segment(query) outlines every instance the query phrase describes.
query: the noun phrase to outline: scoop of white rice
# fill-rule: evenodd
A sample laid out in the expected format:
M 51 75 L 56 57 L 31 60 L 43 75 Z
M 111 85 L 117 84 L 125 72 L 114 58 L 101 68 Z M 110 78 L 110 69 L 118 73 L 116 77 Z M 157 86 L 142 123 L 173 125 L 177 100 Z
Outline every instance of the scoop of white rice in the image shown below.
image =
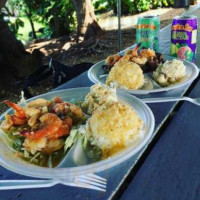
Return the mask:
M 142 127 L 143 123 L 135 111 L 130 107 L 122 103 L 116 102 L 111 104 L 107 107 L 103 106 L 98 108 L 93 114 L 89 121 L 87 134 L 92 138 L 93 143 L 101 149 L 103 154 L 103 158 L 108 157 L 117 152 L 121 150 L 133 142 L 136 137 L 140 136 L 140 131 Z
M 112 68 L 106 80 L 106 84 L 110 86 L 114 86 L 118 88 L 129 89 L 136 90 L 140 88 L 144 85 L 144 76 L 140 66 L 137 64 L 133 62 L 127 61 L 129 60 L 120 59 Z

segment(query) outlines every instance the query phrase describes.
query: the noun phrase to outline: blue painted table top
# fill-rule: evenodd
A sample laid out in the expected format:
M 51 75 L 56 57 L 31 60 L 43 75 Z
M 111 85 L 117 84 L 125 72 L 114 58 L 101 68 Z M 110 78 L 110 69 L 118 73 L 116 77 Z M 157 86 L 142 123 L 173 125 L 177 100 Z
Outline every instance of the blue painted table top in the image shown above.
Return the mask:
M 117 166 L 98 173 L 101 176 L 107 179 L 107 193 L 59 185 L 50 188 L 42 189 L 30 189 L 6 191 L 0 191 L 0 200 L 26 200 L 30 199 L 39 200 L 85 200 L 83 199 L 91 200 L 116 199 L 122 198 L 123 199 L 160 199 L 200 199 L 200 124 L 197 119 L 200 119 L 200 108 L 188 103 L 183 104 L 171 120 L 168 126 L 164 130 L 163 124 L 170 119 L 169 117 L 173 112 L 177 102 L 172 103 L 158 104 L 149 104 L 155 116 L 155 130 L 152 139 L 157 137 L 157 134 L 163 133 L 154 147 L 155 139 L 150 145 L 134 156 Z M 88 78 L 86 72 L 57 88 L 58 89 L 92 86 L 92 82 Z M 162 53 L 169 54 L 170 25 L 161 31 L 161 46 L 160 48 Z M 32 178 L 19 175 L 0 167 L 0 180 L 19 179 L 30 179 Z M 168 96 L 182 96 L 188 89 L 189 85 L 175 91 L 171 91 L 162 93 L 145 95 L 145 97 Z M 199 81 L 192 91 L 191 96 L 200 96 L 200 83 Z M 147 158 L 141 162 L 141 157 L 148 154 Z M 199 11 L 193 14 L 199 14 Z M 196 62 L 199 63 L 199 57 Z M 144 96 L 138 96 L 142 98 Z

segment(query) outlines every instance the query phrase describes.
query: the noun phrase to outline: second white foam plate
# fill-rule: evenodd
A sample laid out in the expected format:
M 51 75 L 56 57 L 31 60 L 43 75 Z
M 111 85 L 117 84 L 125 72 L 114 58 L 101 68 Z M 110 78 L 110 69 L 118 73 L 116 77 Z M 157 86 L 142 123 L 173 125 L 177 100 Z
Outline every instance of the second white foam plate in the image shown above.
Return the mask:
M 188 61 L 185 61 L 181 60 L 183 61 L 185 66 L 186 66 L 186 77 L 182 82 L 166 87 L 161 87 L 152 79 L 150 75 L 146 74 L 145 75 L 145 79 L 153 84 L 153 88 L 152 89 L 148 89 L 142 88 L 138 90 L 118 89 L 126 92 L 127 92 L 131 94 L 145 94 L 152 93 L 169 91 L 170 90 L 174 90 L 190 83 L 196 79 L 199 73 L 199 70 L 196 65 Z M 104 60 L 102 61 L 101 61 L 92 66 L 88 72 L 88 76 L 90 80 L 94 83 L 100 83 L 105 84 L 107 76 L 104 73 L 103 67 L 101 66 L 105 64 L 105 60 Z M 178 59 L 173 57 L 164 55 L 164 59 L 167 60 L 169 60 Z

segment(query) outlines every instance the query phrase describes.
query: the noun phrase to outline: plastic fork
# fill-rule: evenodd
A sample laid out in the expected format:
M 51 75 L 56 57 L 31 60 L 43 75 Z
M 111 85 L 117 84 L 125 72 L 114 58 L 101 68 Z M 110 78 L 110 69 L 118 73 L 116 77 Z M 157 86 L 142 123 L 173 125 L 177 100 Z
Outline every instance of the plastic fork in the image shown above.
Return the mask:
M 58 184 L 62 184 L 64 185 L 78 187 L 96 190 L 106 192 L 106 179 L 94 174 L 85 174 L 87 175 L 82 175 L 70 178 L 53 179 L 41 180 L 0 180 L 0 190 L 6 190 L 21 189 L 40 188 L 45 188 L 53 186 Z
M 198 98 L 194 98 L 194 99 L 187 97 L 161 97 L 159 98 L 147 98 L 141 99 L 143 102 L 148 103 L 158 103 L 165 102 L 180 101 L 188 101 L 196 105 L 199 105 L 200 107 L 200 97 Z

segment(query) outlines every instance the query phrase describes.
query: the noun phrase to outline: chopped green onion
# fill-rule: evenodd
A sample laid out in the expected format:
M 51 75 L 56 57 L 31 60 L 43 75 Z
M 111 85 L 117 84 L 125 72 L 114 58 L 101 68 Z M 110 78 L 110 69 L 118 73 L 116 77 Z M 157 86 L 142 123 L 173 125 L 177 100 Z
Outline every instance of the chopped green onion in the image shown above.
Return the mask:
M 24 139 L 23 139 L 19 137 L 20 138 L 17 138 L 13 141 L 12 146 L 15 150 L 20 152 L 22 147 L 22 145 L 24 141 Z

